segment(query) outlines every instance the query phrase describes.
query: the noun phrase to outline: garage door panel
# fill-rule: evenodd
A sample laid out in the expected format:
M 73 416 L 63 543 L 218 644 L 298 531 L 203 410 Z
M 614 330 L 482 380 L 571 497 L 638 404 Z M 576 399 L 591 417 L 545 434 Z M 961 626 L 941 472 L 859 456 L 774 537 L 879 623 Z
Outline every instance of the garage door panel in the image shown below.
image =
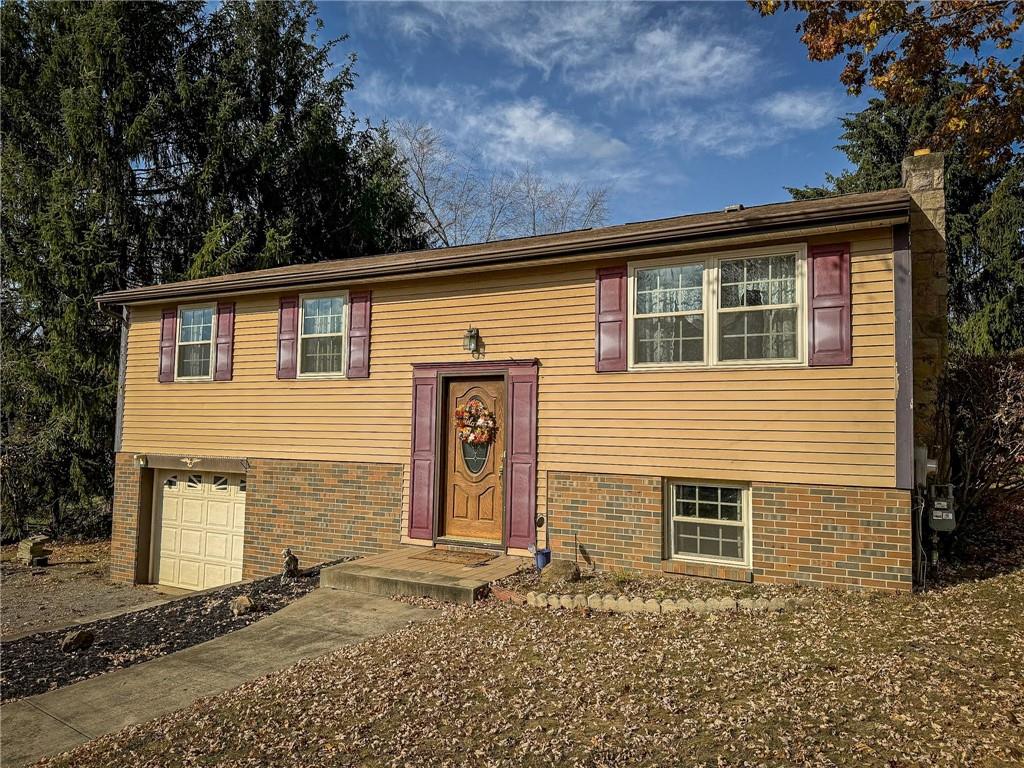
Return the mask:
M 209 501 L 207 509 L 207 526 L 213 528 L 230 529 L 232 526 L 232 511 L 230 502 L 225 501 Z
M 201 529 L 181 529 L 179 552 L 182 556 L 191 556 L 201 558 L 203 554 L 204 531 Z
M 229 574 L 230 568 L 224 565 L 207 562 L 203 565 L 205 569 L 204 576 L 206 584 L 215 585 L 226 584 L 230 582 Z
M 180 506 L 181 502 L 180 498 L 175 497 L 165 496 L 163 507 L 163 517 L 166 522 L 171 523 L 175 523 L 180 522 Z
M 244 533 L 245 493 L 237 490 L 244 481 L 244 475 L 188 474 L 185 482 L 172 480 L 176 473 L 161 472 L 154 494 L 154 535 L 159 543 L 154 573 L 160 583 L 192 589 L 203 589 L 241 580 L 244 549 Z
M 161 557 L 159 562 L 158 577 L 158 582 L 172 584 L 178 582 L 178 560 L 175 558 Z
M 178 584 L 183 587 L 194 589 L 203 589 L 203 563 L 196 561 L 182 558 L 179 561 Z
M 211 531 L 207 531 L 205 535 L 205 557 L 207 561 L 228 561 L 230 558 L 229 536 L 223 533 Z
M 165 527 L 161 530 L 160 541 L 160 551 L 161 555 L 177 555 L 180 550 L 180 529 Z
M 207 500 L 200 498 L 183 498 L 181 505 L 181 522 L 184 526 L 188 524 L 199 525 L 204 525 L 204 511 L 207 504 Z

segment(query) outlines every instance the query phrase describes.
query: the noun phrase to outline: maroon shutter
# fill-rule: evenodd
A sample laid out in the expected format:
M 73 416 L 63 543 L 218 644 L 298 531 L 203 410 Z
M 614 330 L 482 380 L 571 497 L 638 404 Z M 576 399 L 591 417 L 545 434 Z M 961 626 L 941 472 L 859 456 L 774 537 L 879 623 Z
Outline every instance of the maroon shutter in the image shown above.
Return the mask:
M 349 297 L 350 311 L 348 334 L 348 378 L 369 378 L 369 368 L 371 305 L 371 291 L 351 293 Z
M 281 297 L 280 302 L 278 340 L 278 354 L 277 379 L 295 379 L 297 374 L 298 313 L 298 295 Z
M 175 381 L 175 353 L 177 309 L 163 309 L 161 320 L 160 353 L 158 381 L 163 383 Z
M 217 329 L 214 380 L 219 381 L 228 381 L 232 380 L 233 364 L 233 336 L 235 304 L 230 302 L 217 304 Z
M 809 318 L 808 328 L 809 364 L 815 366 L 852 365 L 852 324 L 850 258 L 849 243 L 811 247 L 808 258 Z
M 419 374 L 414 371 L 412 401 L 413 405 L 409 521 L 409 538 L 432 540 L 433 534 L 436 441 L 435 432 L 437 389 L 437 378 L 434 372 Z
M 509 481 L 507 491 L 507 547 L 525 549 L 535 542 L 535 535 L 537 455 L 537 396 L 538 370 L 535 365 L 509 368 L 508 385 L 508 394 L 510 406 L 510 433 L 508 437 L 508 469 Z
M 627 367 L 627 329 L 626 306 L 627 275 L 625 266 L 617 266 L 597 270 L 596 297 L 596 336 L 595 363 L 597 372 L 625 371 Z

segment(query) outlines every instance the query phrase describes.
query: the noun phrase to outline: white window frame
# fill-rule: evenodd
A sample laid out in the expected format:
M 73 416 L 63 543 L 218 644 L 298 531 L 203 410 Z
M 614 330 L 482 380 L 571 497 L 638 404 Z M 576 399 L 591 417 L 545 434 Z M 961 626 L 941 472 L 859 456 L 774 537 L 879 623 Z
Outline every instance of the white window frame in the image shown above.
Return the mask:
M 349 294 L 348 290 L 335 290 L 299 294 L 299 305 L 298 329 L 296 345 L 296 377 L 302 379 L 345 379 L 347 371 L 348 338 L 350 317 Z M 339 334 L 304 334 L 304 300 L 317 298 L 339 298 L 343 299 L 341 339 L 342 337 L 341 368 L 339 372 L 302 372 L 302 342 L 304 338 L 318 338 L 334 336 Z
M 665 481 L 665 490 L 666 506 L 663 524 L 668 528 L 666 533 L 669 559 L 673 561 L 731 566 L 739 568 L 752 568 L 752 493 L 749 484 L 738 482 L 714 481 L 672 478 Z M 740 507 L 742 520 L 738 522 L 696 517 L 679 518 L 688 521 L 705 522 L 712 525 L 723 525 L 743 528 L 743 559 L 737 559 L 705 555 L 683 554 L 676 554 L 674 550 L 675 538 L 674 530 L 676 493 L 676 486 L 689 485 L 733 489 L 740 490 Z
M 807 367 L 807 318 L 806 242 L 779 246 L 769 246 L 710 254 L 698 253 L 654 260 L 630 262 L 628 266 L 628 328 L 627 333 L 628 371 L 698 370 L 703 369 L 758 368 L 779 369 Z M 788 359 L 746 360 L 719 360 L 719 313 L 720 266 L 723 261 L 746 258 L 790 254 L 796 257 L 795 271 L 797 300 L 795 304 L 780 305 L 776 308 L 796 308 L 796 357 Z M 660 267 L 682 266 L 694 263 L 704 263 L 704 361 L 697 362 L 635 363 L 635 331 L 636 271 Z
M 216 344 L 218 317 L 216 303 L 198 303 L 200 304 L 178 305 L 175 331 L 175 352 L 174 367 L 175 381 L 190 382 L 212 381 L 216 364 Z M 208 344 L 210 348 L 209 369 L 207 375 L 197 376 L 178 376 L 178 367 L 181 359 L 180 355 L 182 346 L 198 346 L 204 342 L 181 342 L 182 317 L 183 311 L 209 309 L 211 313 L 211 332 Z

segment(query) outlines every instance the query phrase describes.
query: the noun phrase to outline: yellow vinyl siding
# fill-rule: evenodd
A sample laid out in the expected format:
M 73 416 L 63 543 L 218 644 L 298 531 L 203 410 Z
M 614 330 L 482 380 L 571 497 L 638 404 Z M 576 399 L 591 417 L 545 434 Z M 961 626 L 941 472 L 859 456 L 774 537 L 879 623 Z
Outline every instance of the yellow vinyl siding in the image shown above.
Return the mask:
M 409 464 L 411 362 L 467 361 L 461 335 L 470 324 L 480 329 L 488 360 L 540 358 L 538 511 L 543 515 L 547 470 L 625 473 L 713 480 L 892 487 L 895 479 L 894 432 L 895 417 L 892 248 L 889 230 L 871 230 L 852 240 L 854 365 L 846 367 L 721 368 L 597 374 L 594 365 L 594 264 L 497 271 L 374 285 L 373 294 L 370 380 L 276 380 L 278 295 L 251 295 L 236 298 L 233 381 L 157 383 L 161 306 L 133 307 L 128 353 L 122 450 L 126 452 L 400 463 Z M 408 502 L 408 466 L 404 494 Z

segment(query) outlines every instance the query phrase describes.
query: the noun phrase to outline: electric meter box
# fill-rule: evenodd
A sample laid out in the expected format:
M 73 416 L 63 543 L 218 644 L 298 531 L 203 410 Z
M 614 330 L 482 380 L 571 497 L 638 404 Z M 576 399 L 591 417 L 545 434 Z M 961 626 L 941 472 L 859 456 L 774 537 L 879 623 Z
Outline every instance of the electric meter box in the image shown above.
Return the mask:
M 930 485 L 929 526 L 933 531 L 942 532 L 950 532 L 956 529 L 956 520 L 952 485 L 943 484 Z

